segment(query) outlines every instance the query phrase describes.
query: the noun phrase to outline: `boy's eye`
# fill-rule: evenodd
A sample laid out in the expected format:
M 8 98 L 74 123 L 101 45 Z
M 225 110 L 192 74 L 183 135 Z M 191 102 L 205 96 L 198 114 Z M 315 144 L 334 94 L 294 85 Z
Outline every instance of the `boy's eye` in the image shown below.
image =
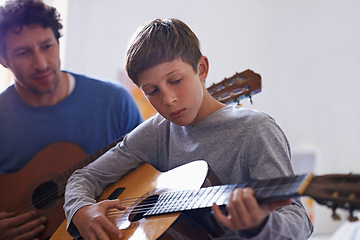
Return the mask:
M 170 84 L 176 84 L 181 83 L 179 82 L 183 79 L 181 78 L 170 82 Z
M 158 90 L 156 87 L 155 89 L 154 89 L 150 91 L 145 92 L 145 93 L 147 97 L 154 95 Z

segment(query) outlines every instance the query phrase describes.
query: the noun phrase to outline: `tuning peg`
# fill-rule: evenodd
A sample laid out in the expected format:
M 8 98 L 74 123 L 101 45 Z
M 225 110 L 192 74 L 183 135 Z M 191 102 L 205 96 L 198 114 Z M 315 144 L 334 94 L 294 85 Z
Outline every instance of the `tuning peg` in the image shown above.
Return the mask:
M 341 220 L 341 219 L 340 215 L 336 213 L 336 210 L 333 210 L 332 217 L 332 219 L 337 221 Z
M 341 220 L 341 218 L 339 214 L 337 214 L 336 210 L 337 208 L 333 203 L 329 204 L 328 202 L 328 206 L 330 205 L 334 205 L 330 208 L 332 208 L 332 219 L 337 221 L 340 220 Z
M 351 223 L 352 222 L 358 221 L 358 217 L 353 215 L 354 208 L 350 205 L 352 204 L 347 203 L 347 204 L 344 205 L 348 205 L 349 214 L 348 219 Z
M 349 215 L 348 220 L 351 222 L 355 222 L 359 220 L 358 217 L 354 216 L 352 210 Z

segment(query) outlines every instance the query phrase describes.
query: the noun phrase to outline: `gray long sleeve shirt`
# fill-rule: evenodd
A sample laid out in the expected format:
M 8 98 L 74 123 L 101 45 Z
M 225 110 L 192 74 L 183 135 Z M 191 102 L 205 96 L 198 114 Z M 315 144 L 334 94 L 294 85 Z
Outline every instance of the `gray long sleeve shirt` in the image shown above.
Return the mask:
M 263 179 L 293 175 L 293 171 L 290 161 L 290 149 L 289 144 L 283 132 L 273 119 L 265 113 L 233 105 L 229 105 L 213 113 L 193 127 L 189 126 L 179 126 L 170 122 L 158 114 L 144 122 L 126 136 L 124 140 L 97 160 L 82 169 L 77 170 L 70 178 L 66 188 L 64 209 L 67 219 L 71 220 L 77 210 L 86 205 L 92 204 L 108 184 L 116 181 L 121 177 L 144 162 L 149 163 L 160 171 L 166 171 L 198 159 L 205 159 L 223 184 L 229 184 L 246 182 L 252 179 Z M 309 218 L 299 199 L 295 199 L 291 205 L 279 209 L 271 213 L 261 232 L 254 236 L 250 236 L 246 231 L 227 231 L 220 239 L 307 239 L 311 235 L 313 227 Z M 68 232 L 73 235 L 77 235 L 77 229 L 68 220 Z

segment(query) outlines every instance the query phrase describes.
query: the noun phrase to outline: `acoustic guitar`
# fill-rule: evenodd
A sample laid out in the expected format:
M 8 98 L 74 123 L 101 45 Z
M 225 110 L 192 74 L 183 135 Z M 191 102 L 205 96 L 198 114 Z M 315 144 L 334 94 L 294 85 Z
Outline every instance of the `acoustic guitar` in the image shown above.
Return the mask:
M 221 206 L 226 205 L 229 194 L 237 187 L 249 187 L 254 189 L 256 198 L 260 202 L 284 199 L 300 196 L 308 196 L 313 198 L 320 204 L 325 205 L 333 209 L 342 208 L 349 210 L 349 221 L 357 220 L 353 215 L 353 211 L 360 208 L 360 175 L 350 174 L 346 175 L 336 174 L 331 175 L 315 176 L 311 173 L 301 175 L 246 182 L 239 184 L 209 186 L 209 184 L 217 184 L 218 180 L 210 170 L 206 162 L 201 159 L 178 167 L 166 172 L 159 172 L 148 164 L 143 164 L 123 177 L 117 182 L 107 187 L 97 201 L 119 198 L 126 208 L 125 210 L 109 209 L 106 215 L 124 233 L 125 239 L 182 239 L 186 238 L 193 239 L 208 239 L 222 234 L 223 230 L 216 223 L 210 212 L 210 208 L 214 202 Z M 66 220 L 52 236 L 51 240 L 72 239 L 66 232 Z M 115 238 L 109 234 L 111 240 Z
M 54 143 L 48 146 L 35 155 L 29 163 L 23 168 L 15 173 L 0 175 L 0 191 L 3 196 L 0 201 L 0 211 L 22 213 L 34 210 L 40 215 L 46 217 L 47 221 L 45 225 L 45 231 L 41 234 L 40 239 L 48 239 L 54 232 L 60 224 L 64 221 L 65 217 L 63 210 L 64 198 L 64 193 L 67 180 L 75 170 L 85 166 L 96 159 L 122 139 L 119 139 L 93 154 L 89 156 L 76 144 L 68 142 L 60 142 Z
M 8 195 L 1 198 L 0 205 L 0 212 L 3 211 L 21 213 L 34 210 L 40 215 L 47 217 L 46 229 L 39 238 L 44 239 L 49 238 L 64 220 L 65 216 L 62 208 L 64 201 L 64 193 L 67 180 L 74 171 L 85 166 L 95 160 L 121 140 L 119 139 L 89 156 L 78 146 L 69 142 L 59 142 L 49 145 L 41 151 L 23 168 L 15 173 L 0 175 L 0 191 Z M 208 88 L 209 91 L 215 98 L 224 103 L 237 102 L 246 97 L 250 98 L 255 94 L 261 92 L 261 76 L 251 70 L 247 70 L 236 74 Z

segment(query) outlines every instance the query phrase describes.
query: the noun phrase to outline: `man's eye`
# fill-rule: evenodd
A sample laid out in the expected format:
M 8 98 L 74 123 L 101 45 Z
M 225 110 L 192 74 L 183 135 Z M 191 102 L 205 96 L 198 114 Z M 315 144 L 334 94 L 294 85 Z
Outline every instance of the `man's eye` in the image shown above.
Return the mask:
M 29 54 L 29 51 L 21 51 L 19 52 L 18 52 L 14 55 L 17 57 L 23 57 Z
M 54 45 L 52 44 L 46 44 L 44 47 L 45 50 L 49 49 Z

